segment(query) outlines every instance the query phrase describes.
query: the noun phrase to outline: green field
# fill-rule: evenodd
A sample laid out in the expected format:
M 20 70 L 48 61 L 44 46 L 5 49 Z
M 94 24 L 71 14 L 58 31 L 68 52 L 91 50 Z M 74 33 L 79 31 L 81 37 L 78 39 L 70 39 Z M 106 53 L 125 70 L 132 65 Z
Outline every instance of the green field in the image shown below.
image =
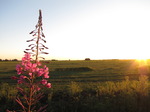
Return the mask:
M 132 79 L 137 79 L 139 75 L 138 71 L 139 63 L 138 63 L 134 60 L 94 60 L 92 61 L 51 61 L 48 63 L 46 62 L 45 64 L 49 67 L 50 73 L 50 77 L 49 81 L 52 82 L 53 85 L 62 83 L 65 84 L 72 81 L 79 82 L 93 82 L 112 81 L 119 81 L 123 80 L 125 76 L 129 76 L 131 80 Z M 10 78 L 11 76 L 16 75 L 17 75 L 15 69 L 16 65 L 21 62 L 0 62 L 0 82 L 7 82 L 9 83 L 13 82 Z
M 139 69 L 142 64 L 134 60 L 95 60 L 85 61 L 43 61 L 42 63 L 48 65 L 50 72 L 50 78 L 49 80 L 52 84 L 52 88 L 43 91 L 49 96 L 45 97 L 48 99 L 43 102 L 49 103 L 48 104 L 47 112 L 105 112 L 150 112 L 150 101 L 149 103 L 150 95 L 150 87 L 148 78 L 150 74 L 148 70 L 147 73 L 148 77 L 143 76 L 139 73 Z M 16 93 L 16 88 L 15 90 L 16 82 L 13 80 L 11 80 L 11 76 L 17 76 L 15 66 L 21 62 L 6 62 L 2 61 L 4 62 L 0 62 L 0 84 L 1 82 L 0 91 L 0 111 L 5 112 L 4 110 L 9 109 L 13 110 L 20 109 L 11 105 L 17 105 L 14 100 Z M 146 66 L 149 71 L 150 64 L 150 60 L 148 60 Z M 5 105 L 4 101 L 5 99 Z

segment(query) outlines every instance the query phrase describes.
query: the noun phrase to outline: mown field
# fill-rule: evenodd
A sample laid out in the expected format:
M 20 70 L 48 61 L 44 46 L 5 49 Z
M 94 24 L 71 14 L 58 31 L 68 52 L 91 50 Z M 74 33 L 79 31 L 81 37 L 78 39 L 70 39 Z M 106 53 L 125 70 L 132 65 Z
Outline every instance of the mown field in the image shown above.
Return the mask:
M 47 109 L 48 112 L 100 112 L 98 111 L 105 112 L 150 112 L 150 105 L 149 100 L 150 96 L 149 75 L 149 71 L 147 71 L 147 76 L 140 76 L 139 68 L 141 65 L 141 63 L 135 60 L 92 60 L 88 61 L 56 61 L 42 62 L 49 67 L 50 73 L 50 78 L 49 80 L 52 84 L 52 88 L 44 91 L 47 97 L 41 104 L 48 103 L 49 105 Z M 17 83 L 13 80 L 11 80 L 11 76 L 17 75 L 15 69 L 16 64 L 21 62 L 0 62 L 0 102 L 1 106 L 0 107 L 0 111 L 4 111 L 7 109 L 14 110 L 19 108 L 12 106 L 12 104 L 17 105 L 14 100 L 16 93 L 15 87 Z M 148 60 L 146 65 L 149 70 L 150 65 L 150 61 Z M 3 102 L 5 99 L 5 103 Z

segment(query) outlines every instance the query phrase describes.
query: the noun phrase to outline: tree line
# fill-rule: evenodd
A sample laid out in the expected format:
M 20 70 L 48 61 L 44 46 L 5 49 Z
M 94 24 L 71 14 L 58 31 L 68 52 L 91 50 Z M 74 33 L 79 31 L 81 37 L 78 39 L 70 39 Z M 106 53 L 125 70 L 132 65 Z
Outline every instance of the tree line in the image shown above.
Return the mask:
M 18 59 L 0 59 L 0 61 L 18 61 Z

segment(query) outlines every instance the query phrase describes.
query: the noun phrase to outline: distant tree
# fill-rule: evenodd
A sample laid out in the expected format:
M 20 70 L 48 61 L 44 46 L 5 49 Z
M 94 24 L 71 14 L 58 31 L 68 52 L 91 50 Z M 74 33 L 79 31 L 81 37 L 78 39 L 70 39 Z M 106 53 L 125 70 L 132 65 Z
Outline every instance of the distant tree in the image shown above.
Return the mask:
M 17 59 L 13 59 L 12 61 L 19 61 Z
M 85 58 L 86 61 L 90 60 L 90 58 Z
M 58 61 L 56 59 L 52 59 L 51 61 Z
M 3 60 L 6 61 L 10 61 L 7 59 Z
M 3 61 L 1 58 L 0 61 Z

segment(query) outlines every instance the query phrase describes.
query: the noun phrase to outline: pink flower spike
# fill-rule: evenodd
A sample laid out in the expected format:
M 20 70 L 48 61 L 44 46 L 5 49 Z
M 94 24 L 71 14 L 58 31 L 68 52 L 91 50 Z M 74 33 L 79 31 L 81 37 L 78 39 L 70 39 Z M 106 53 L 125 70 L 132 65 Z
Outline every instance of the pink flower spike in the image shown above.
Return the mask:
M 47 83 L 45 86 L 48 88 L 51 88 L 51 83 Z
M 41 82 L 41 84 L 45 85 L 46 83 L 47 85 L 47 80 L 43 79 Z

